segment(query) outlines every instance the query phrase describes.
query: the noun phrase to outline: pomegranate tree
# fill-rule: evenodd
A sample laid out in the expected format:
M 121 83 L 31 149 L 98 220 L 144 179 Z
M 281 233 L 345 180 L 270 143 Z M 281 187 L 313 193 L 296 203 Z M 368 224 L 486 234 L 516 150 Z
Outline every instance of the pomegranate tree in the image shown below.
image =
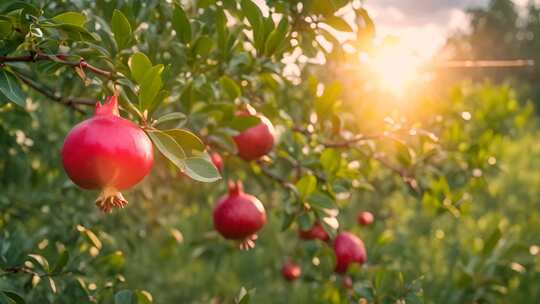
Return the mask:
M 238 111 L 235 116 L 256 116 L 260 119 L 260 123 L 243 131 L 239 134 L 233 137 L 236 144 L 239 156 L 246 161 L 256 160 L 270 152 L 274 144 L 274 129 L 272 124 L 266 117 L 259 115 L 255 115 L 246 111 Z
M 235 182 L 230 182 L 229 187 L 228 194 L 219 199 L 213 212 L 213 220 L 215 229 L 226 239 L 236 240 L 240 242 L 240 248 L 246 250 L 254 247 L 257 236 L 256 232 L 262 228 L 266 222 L 266 215 L 264 207 L 260 201 L 254 196 L 244 193 L 242 183 L 239 181 Z
M 284 279 L 288 281 L 293 281 L 299 278 L 301 274 L 301 270 L 300 266 L 292 262 L 288 262 L 283 265 L 282 270 L 281 272 Z
M 153 149 L 151 141 L 142 129 L 132 122 L 119 116 L 117 100 L 117 96 L 110 96 L 103 106 L 97 101 L 95 113 L 93 117 L 78 124 L 71 130 L 65 139 L 61 154 L 64 169 L 71 180 L 81 188 L 102 191 L 96 201 L 96 205 L 104 212 L 110 212 L 113 207 L 124 208 L 128 202 L 119 191 L 131 188 L 141 181 L 151 170 L 153 163 Z
M 342 232 L 337 235 L 334 241 L 334 251 L 336 260 L 336 264 L 335 271 L 338 273 L 345 273 L 350 264 L 357 263 L 361 265 L 367 261 L 367 256 L 365 247 L 363 241 L 353 234 L 349 232 Z

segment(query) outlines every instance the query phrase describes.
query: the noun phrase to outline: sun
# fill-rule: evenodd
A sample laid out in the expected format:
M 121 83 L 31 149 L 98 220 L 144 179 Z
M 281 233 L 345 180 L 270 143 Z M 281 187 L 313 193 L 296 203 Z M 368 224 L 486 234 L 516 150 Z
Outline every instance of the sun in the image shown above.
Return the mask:
M 420 57 L 416 56 L 405 47 L 397 43 L 383 45 L 375 52 L 363 58 L 373 74 L 374 78 L 380 89 L 399 96 L 404 94 L 409 88 L 420 80 L 419 74 L 422 63 Z

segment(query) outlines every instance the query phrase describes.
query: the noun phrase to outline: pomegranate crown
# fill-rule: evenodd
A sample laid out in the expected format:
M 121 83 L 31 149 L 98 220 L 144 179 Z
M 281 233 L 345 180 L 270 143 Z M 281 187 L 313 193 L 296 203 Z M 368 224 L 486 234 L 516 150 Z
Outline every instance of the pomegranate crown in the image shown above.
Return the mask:
M 228 190 L 229 188 L 229 195 L 238 195 L 242 193 L 243 191 L 243 185 L 241 181 L 229 181 Z
M 108 96 L 106 99 L 105 103 L 103 105 L 99 102 L 100 101 L 96 102 L 95 112 L 95 115 L 110 115 L 119 116 L 119 114 L 117 96 L 113 95 L 114 96 Z

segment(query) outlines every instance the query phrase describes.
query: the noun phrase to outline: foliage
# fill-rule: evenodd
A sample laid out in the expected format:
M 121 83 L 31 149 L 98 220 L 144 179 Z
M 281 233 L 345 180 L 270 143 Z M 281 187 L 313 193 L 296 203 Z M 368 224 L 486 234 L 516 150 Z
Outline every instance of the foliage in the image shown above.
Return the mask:
M 268 12 L 249 0 L 177 2 L 151 1 L 32 1 L 7 1 L 0 3 L 0 102 L 0 236 L 0 302 L 5 303 L 220 303 L 224 302 L 285 303 L 345 303 L 362 299 L 377 303 L 454 301 L 497 301 L 496 296 L 526 301 L 539 296 L 533 281 L 538 278 L 538 260 L 522 250 L 509 251 L 507 241 L 515 237 L 522 246 L 538 243 L 537 236 L 503 224 L 495 231 L 493 226 L 501 217 L 496 209 L 485 215 L 494 194 L 488 186 L 506 144 L 529 127 L 530 108 L 522 108 L 509 87 L 455 88 L 448 103 L 430 99 L 416 106 L 417 114 L 362 111 L 353 85 L 332 75 L 330 67 L 346 58 L 345 45 L 369 51 L 374 28 L 367 12 L 345 1 L 267 1 Z M 127 209 L 108 215 L 100 214 L 91 203 L 94 195 L 75 188 L 62 171 L 58 153 L 66 132 L 90 113 L 88 106 L 114 92 L 121 94 L 122 115 L 136 121 L 151 137 L 160 153 L 151 176 L 127 195 L 132 203 Z M 211 228 L 211 211 L 215 201 L 225 192 L 225 180 L 242 179 L 247 190 L 264 202 L 269 218 L 254 250 L 240 253 L 234 245 L 220 238 Z M 366 241 L 369 265 L 349 270 L 355 282 L 352 290 L 343 289 L 343 278 L 333 274 L 333 254 L 328 244 L 299 241 L 297 229 L 310 227 L 318 220 L 332 236 L 338 229 L 354 231 Z M 237 158 L 231 136 L 259 122 L 234 116 L 236 109 L 251 107 L 268 117 L 278 129 L 279 141 L 270 155 L 249 164 Z M 281 264 L 291 258 L 303 266 L 303 279 L 290 285 L 278 279 Z M 356 211 L 368 209 L 376 214 L 375 227 L 362 230 L 353 224 Z M 226 157 L 223 181 L 207 158 L 208 147 Z M 516 262 L 531 272 L 507 270 Z M 345 40 L 335 31 L 352 32 Z M 355 20 L 340 17 L 352 10 Z M 520 206 L 508 210 L 524 216 Z M 510 185 L 501 178 L 499 191 Z

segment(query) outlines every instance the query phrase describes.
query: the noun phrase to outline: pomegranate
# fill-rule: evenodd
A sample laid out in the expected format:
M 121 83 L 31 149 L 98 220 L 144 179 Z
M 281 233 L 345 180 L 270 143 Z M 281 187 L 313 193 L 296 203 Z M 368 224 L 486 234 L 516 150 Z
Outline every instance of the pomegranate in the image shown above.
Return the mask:
M 335 271 L 338 273 L 345 273 L 349 265 L 353 263 L 357 263 L 361 265 L 367 261 L 367 256 L 365 247 L 363 241 L 353 234 L 349 232 L 340 232 L 334 241 L 334 251 L 336 259 L 336 264 Z
M 237 147 L 239 156 L 246 161 L 256 160 L 265 155 L 272 149 L 274 142 L 274 130 L 273 126 L 269 120 L 263 116 L 258 115 L 261 121 L 260 123 L 243 131 L 239 134 L 233 137 Z M 235 116 L 255 116 L 252 114 L 245 111 L 238 111 Z
M 365 212 L 361 212 L 358 214 L 357 221 L 359 225 L 366 226 L 371 225 L 374 221 L 374 217 L 372 213 L 367 211 L 363 211 Z
M 325 241 L 325 242 L 329 240 L 329 237 L 320 222 L 316 222 L 311 229 L 307 230 L 300 230 L 299 233 L 299 237 L 304 240 L 318 240 Z
M 151 170 L 153 163 L 153 149 L 151 141 L 142 129 L 132 122 L 119 116 L 117 100 L 117 96 L 110 96 L 103 106 L 97 101 L 95 113 L 93 117 L 78 124 L 70 131 L 65 140 L 62 148 L 61 155 L 64 169 L 71 180 L 81 188 L 102 191 L 96 201 L 96 205 L 104 212 L 111 212 L 113 207 L 124 208 L 128 203 L 119 191 L 132 187 L 141 181 Z
M 264 207 L 260 201 L 254 196 L 244 193 L 242 184 L 239 180 L 238 182 L 230 182 L 228 194 L 221 198 L 218 202 L 213 212 L 213 220 L 215 229 L 225 238 L 239 241 L 241 249 L 247 250 L 255 246 L 254 242 L 257 238 L 256 232 L 262 228 L 266 222 L 266 215 Z
M 220 154 L 216 152 L 212 152 L 210 156 L 211 156 L 211 160 L 214 165 L 218 170 L 221 174 L 222 172 L 224 167 L 223 160 Z
M 299 278 L 301 274 L 301 270 L 300 266 L 292 262 L 287 262 L 287 263 L 283 265 L 281 272 L 284 279 L 288 281 L 293 281 Z

